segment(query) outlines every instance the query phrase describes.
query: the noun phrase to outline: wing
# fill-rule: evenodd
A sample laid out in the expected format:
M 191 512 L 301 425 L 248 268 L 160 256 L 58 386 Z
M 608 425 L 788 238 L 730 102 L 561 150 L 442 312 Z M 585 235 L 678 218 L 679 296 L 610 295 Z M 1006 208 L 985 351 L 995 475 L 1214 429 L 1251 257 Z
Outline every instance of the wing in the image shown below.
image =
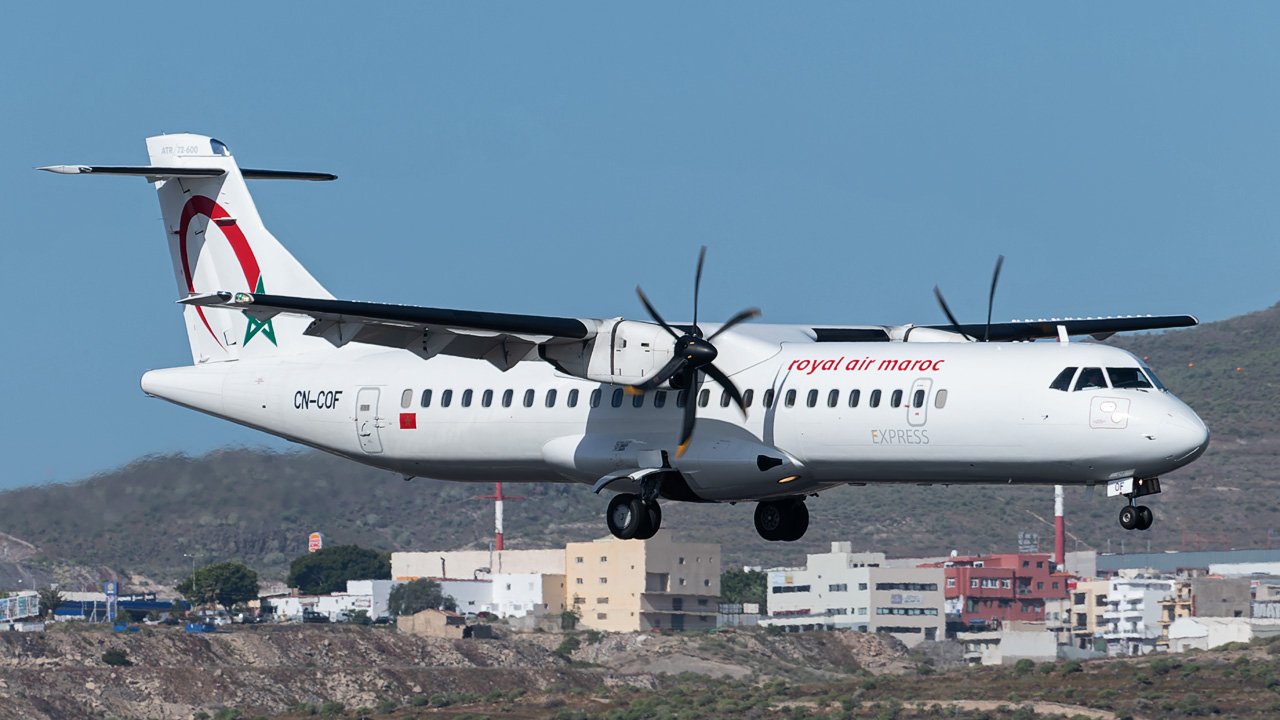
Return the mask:
M 407 349 L 425 358 L 441 354 L 487 360 L 502 370 L 509 369 L 522 360 L 535 358 L 540 345 L 581 343 L 596 336 L 601 321 L 527 315 L 443 309 L 391 304 L 308 298 L 265 294 L 221 292 L 189 296 L 178 303 L 204 307 L 240 310 L 263 322 L 281 312 L 307 316 L 313 320 L 305 331 L 307 335 L 322 337 L 339 347 L 352 342 Z
M 1198 326 L 1198 319 L 1189 315 L 1168 315 L 1164 316 L 1136 316 L 1078 319 L 1045 319 L 990 324 L 990 341 L 1025 341 L 1058 337 L 1058 327 L 1063 327 L 1069 336 L 1089 335 L 1101 341 L 1116 333 Z M 924 326 L 932 329 L 953 332 L 957 329 L 966 335 L 979 338 L 983 337 L 987 326 L 983 323 Z

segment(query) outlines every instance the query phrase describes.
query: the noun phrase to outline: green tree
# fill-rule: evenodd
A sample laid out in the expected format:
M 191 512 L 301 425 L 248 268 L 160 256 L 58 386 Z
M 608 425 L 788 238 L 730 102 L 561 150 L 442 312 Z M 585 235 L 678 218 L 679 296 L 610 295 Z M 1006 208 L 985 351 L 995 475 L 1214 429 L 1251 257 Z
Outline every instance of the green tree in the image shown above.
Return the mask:
M 64 598 L 57 588 L 46 586 L 38 590 L 39 603 L 41 615 L 44 616 L 52 615 L 64 602 Z
M 194 577 L 194 586 L 192 576 L 187 576 L 175 587 L 192 605 L 215 602 L 228 608 L 237 603 L 257 598 L 259 590 L 259 583 L 256 571 L 239 562 L 224 562 L 204 566 L 196 571 Z
M 298 589 L 302 594 L 317 595 L 345 591 L 347 580 L 391 579 L 390 553 L 361 548 L 353 545 L 327 547 L 298 557 L 291 561 L 287 584 Z
M 767 599 L 767 577 L 765 573 L 758 571 L 750 571 L 738 569 L 730 569 L 721 574 L 721 598 L 724 602 L 733 603 L 759 603 L 763 612 Z
M 456 603 L 453 597 L 444 594 L 440 585 L 433 580 L 422 578 L 397 586 L 391 590 L 388 600 L 388 611 L 392 616 L 411 615 L 426 609 L 435 609 L 456 610 Z

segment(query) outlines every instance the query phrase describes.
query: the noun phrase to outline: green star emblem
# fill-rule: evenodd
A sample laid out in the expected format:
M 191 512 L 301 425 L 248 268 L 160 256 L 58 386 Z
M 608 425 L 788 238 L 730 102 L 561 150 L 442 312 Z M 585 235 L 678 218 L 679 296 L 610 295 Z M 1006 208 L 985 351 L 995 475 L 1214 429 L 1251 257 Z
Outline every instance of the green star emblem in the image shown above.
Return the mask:
M 253 317 L 249 312 L 245 311 L 244 312 L 248 322 L 243 346 L 247 346 L 250 340 L 260 332 L 265 337 L 274 345 L 278 346 L 275 337 L 271 318 L 263 321 Z M 258 280 L 257 286 L 254 292 L 260 294 L 265 292 L 264 286 L 261 275 Z

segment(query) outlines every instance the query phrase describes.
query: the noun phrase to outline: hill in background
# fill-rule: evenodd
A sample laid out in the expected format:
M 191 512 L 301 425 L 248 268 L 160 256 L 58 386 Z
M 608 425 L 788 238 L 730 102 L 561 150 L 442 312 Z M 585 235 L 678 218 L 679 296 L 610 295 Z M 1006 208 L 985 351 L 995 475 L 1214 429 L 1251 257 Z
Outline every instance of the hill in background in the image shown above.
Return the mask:
M 193 553 L 200 563 L 241 559 L 272 579 L 284 577 L 289 560 L 305 551 L 308 533 L 322 531 L 329 542 L 392 550 L 487 549 L 493 526 L 493 504 L 473 497 L 491 492 L 492 486 L 403 479 L 319 452 L 277 453 L 235 447 L 196 458 L 181 455 L 149 457 L 80 482 L 12 490 L 0 494 L 0 530 L 26 542 L 25 562 L 50 571 L 65 562 L 133 571 L 170 583 L 189 571 Z M 1215 434 L 1210 450 L 1196 463 L 1163 479 L 1164 493 L 1149 502 L 1157 517 L 1152 531 L 1128 534 L 1116 524 L 1120 503 L 1099 492 L 1088 502 L 1082 488 L 1067 489 L 1068 549 L 1147 551 L 1202 547 L 1267 548 L 1269 532 L 1280 524 L 1275 467 L 1280 451 L 1280 353 L 1273 338 L 1280 337 L 1280 307 L 1188 330 L 1115 339 L 1110 342 L 1146 358 L 1167 386 L 1199 412 Z M 1019 531 L 1039 532 L 1046 552 L 1052 547 L 1052 487 L 843 487 L 810 500 L 812 518 L 808 535 L 799 543 L 768 543 L 758 538 L 752 525 L 753 502 L 731 506 L 664 503 L 664 523 L 679 539 L 722 543 L 725 565 L 803 565 L 806 552 L 825 552 L 836 539 L 899 556 L 1013 551 Z M 506 505 L 506 539 L 511 548 L 552 547 L 607 535 L 602 515 L 608 499 L 578 485 L 512 484 L 506 491 L 526 498 Z

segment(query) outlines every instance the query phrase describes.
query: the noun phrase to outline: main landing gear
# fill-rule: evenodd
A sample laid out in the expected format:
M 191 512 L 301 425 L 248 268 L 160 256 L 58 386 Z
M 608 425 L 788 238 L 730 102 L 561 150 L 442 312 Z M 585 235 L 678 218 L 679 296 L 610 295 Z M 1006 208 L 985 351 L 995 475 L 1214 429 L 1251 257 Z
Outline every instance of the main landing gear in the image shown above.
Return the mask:
M 1136 479 L 1131 478 L 1111 483 L 1108 487 L 1108 495 L 1121 495 L 1127 498 L 1129 504 L 1121 509 L 1119 516 L 1119 523 L 1125 530 L 1148 530 L 1155 520 L 1152 511 L 1146 506 L 1137 504 L 1137 498 L 1147 495 L 1156 494 L 1161 491 L 1158 478 L 1142 478 Z
M 662 516 L 661 510 L 656 500 L 646 501 L 639 495 L 624 493 L 613 497 L 609 504 L 606 516 L 607 524 L 611 533 L 619 539 L 633 539 L 646 540 L 652 538 L 660 528 Z
M 755 528 L 762 538 L 769 541 L 797 541 L 806 533 L 809 520 L 809 513 L 802 498 L 787 498 L 780 500 L 759 502 L 755 512 Z

